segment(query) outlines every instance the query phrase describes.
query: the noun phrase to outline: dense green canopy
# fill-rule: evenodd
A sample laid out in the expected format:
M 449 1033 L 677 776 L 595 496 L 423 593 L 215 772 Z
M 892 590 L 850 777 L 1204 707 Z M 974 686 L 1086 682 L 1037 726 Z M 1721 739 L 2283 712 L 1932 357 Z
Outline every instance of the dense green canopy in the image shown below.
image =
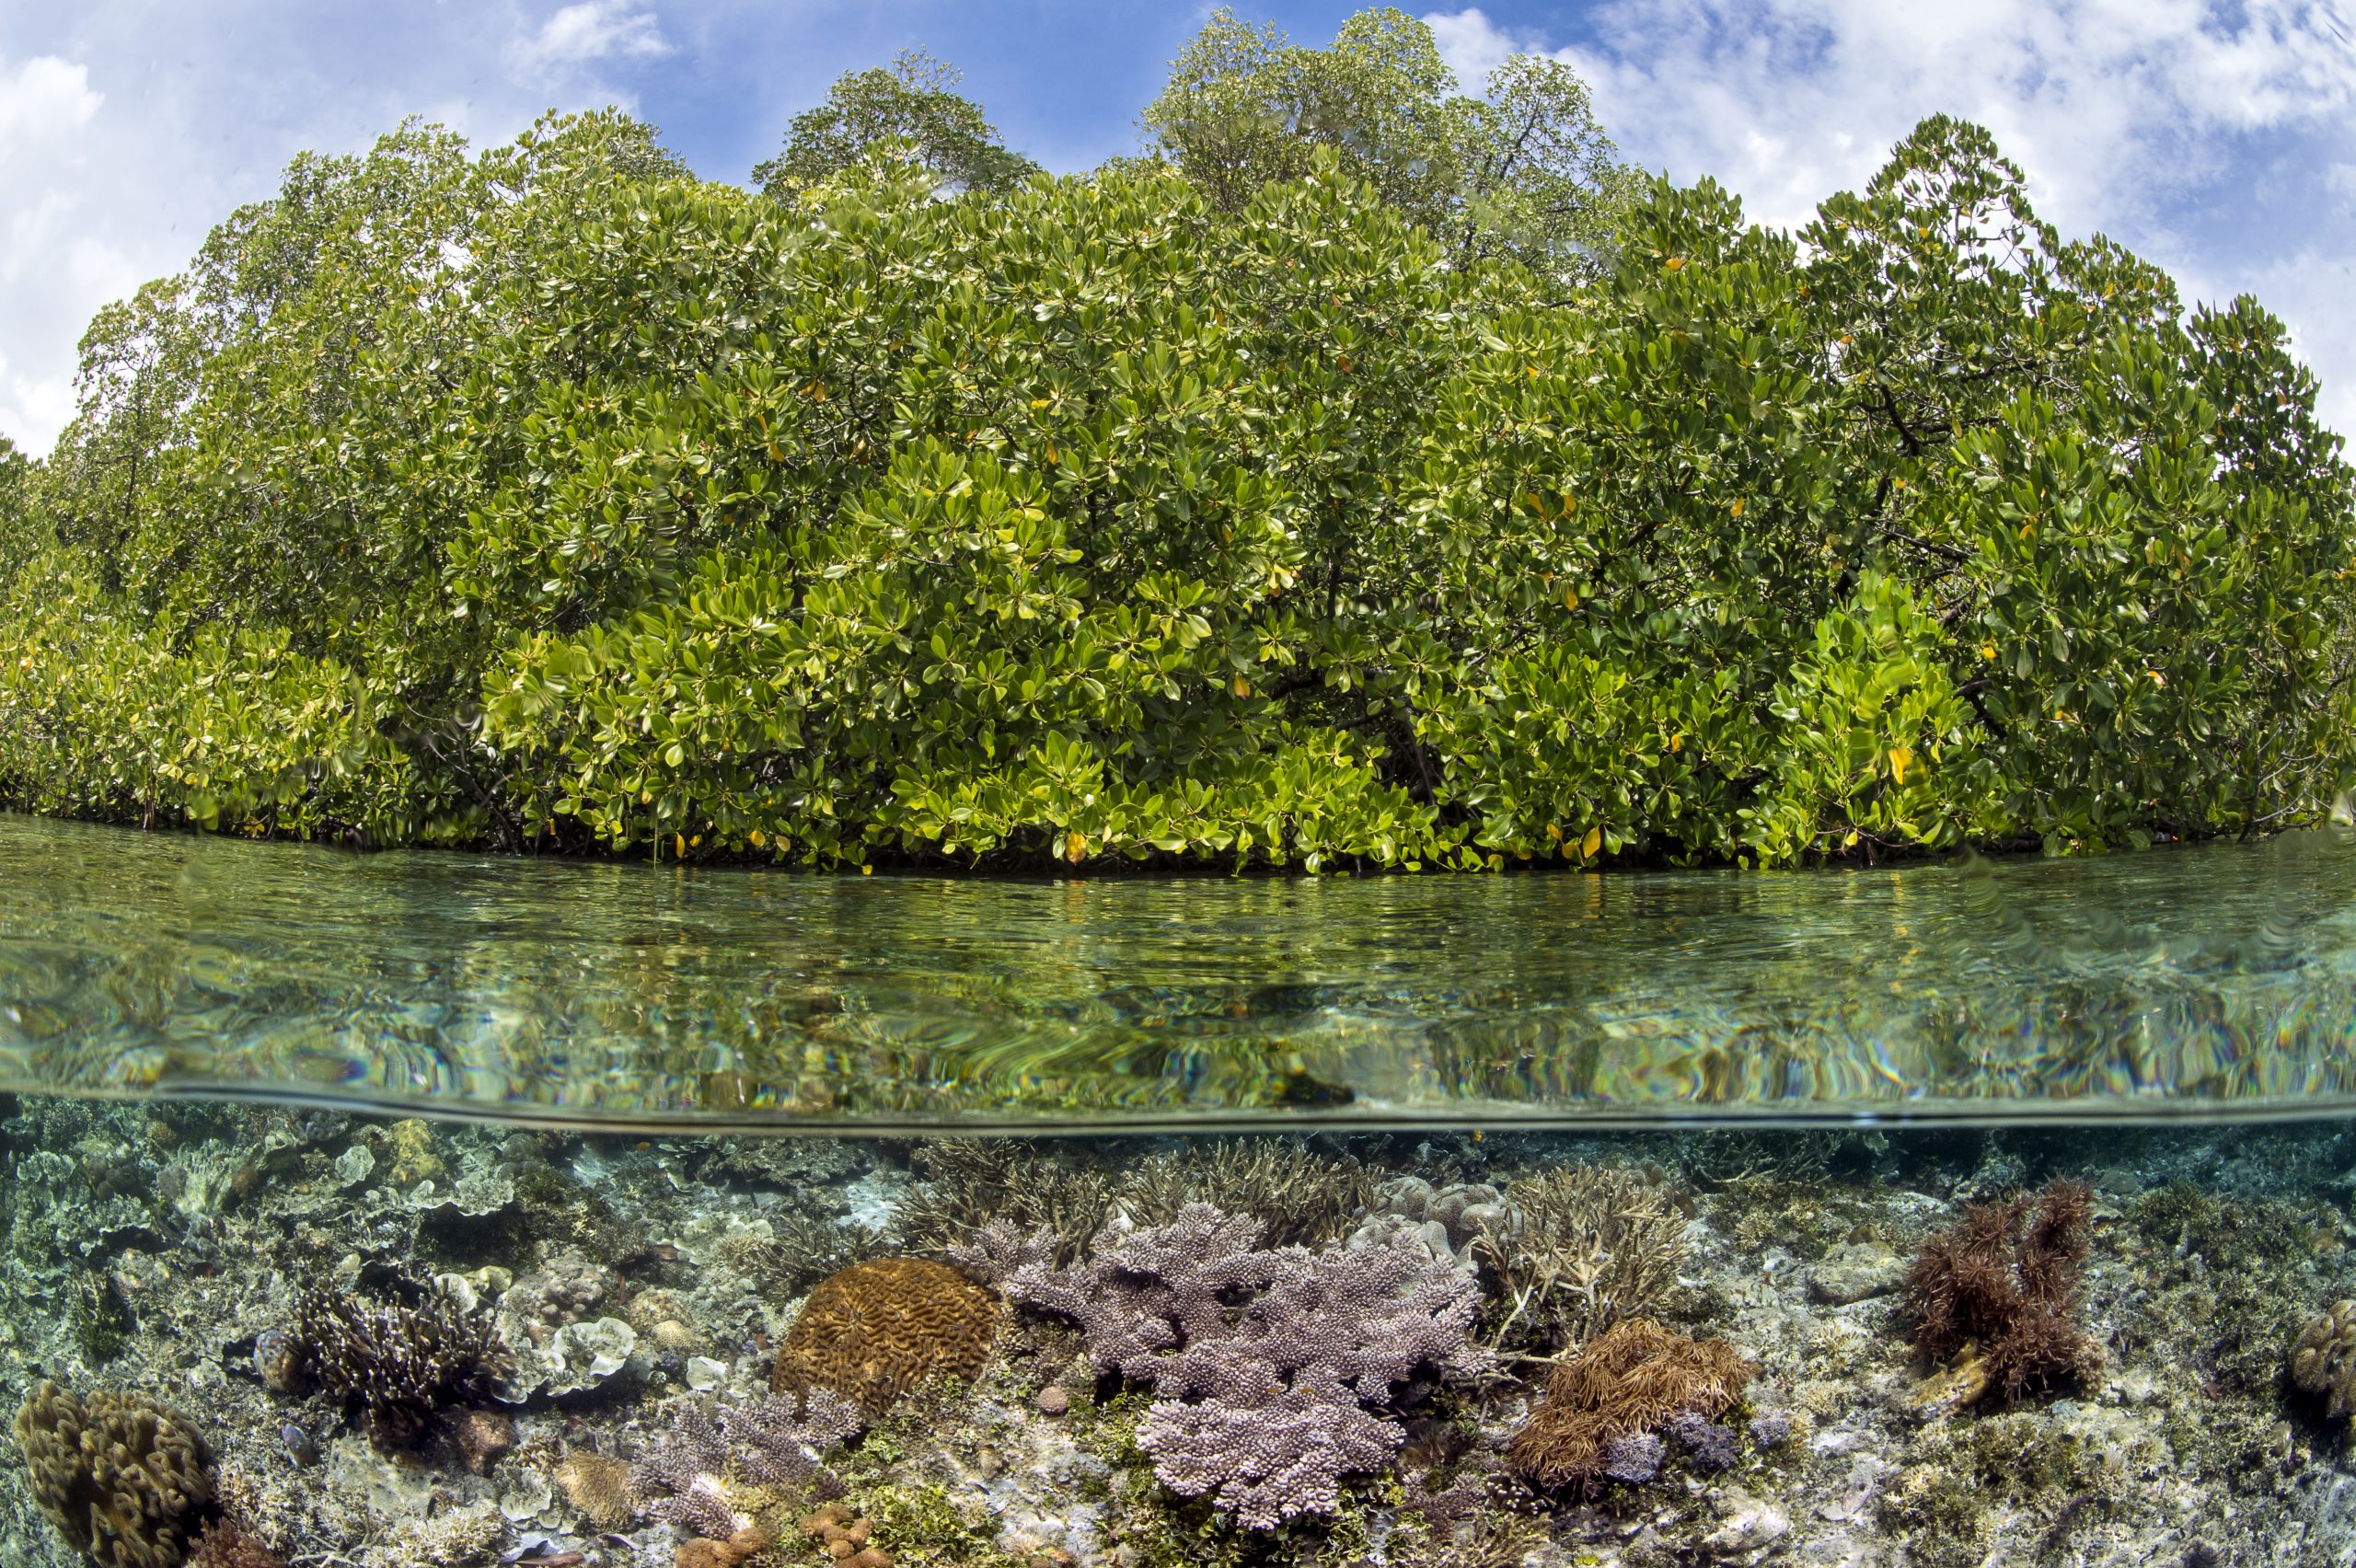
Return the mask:
M 926 163 L 886 156 L 773 197 L 693 179 L 634 121 L 605 115 L 553 121 L 480 156 L 441 131 L 408 126 L 363 158 L 299 160 L 280 193 L 218 229 L 189 271 L 101 315 L 84 343 L 84 409 L 49 460 L 26 475 L 0 461 L 0 801 L 40 811 L 382 842 L 493 843 L 863 865 L 894 859 L 1470 866 L 1634 854 L 1761 863 L 1972 841 L 2083 848 L 2298 821 L 2350 780 L 2350 475 L 2275 321 L 2249 300 L 2183 315 L 2166 278 L 2106 242 L 2063 242 L 2030 213 L 2019 176 L 1975 126 L 1927 120 L 1864 192 L 1835 196 L 1800 236 L 1758 230 L 1719 188 L 1644 183 L 1620 210 L 1606 268 L 1582 288 L 1433 233 L 1322 147 L 1292 178 L 1229 201 L 1157 161 L 942 198 Z

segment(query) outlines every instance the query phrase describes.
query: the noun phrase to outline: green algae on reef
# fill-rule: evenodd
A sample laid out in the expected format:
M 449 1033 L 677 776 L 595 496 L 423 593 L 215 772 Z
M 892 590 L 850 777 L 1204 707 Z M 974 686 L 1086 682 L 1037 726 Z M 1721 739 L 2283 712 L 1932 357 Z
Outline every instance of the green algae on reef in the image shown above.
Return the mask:
M 212 1447 L 226 1515 L 291 1562 L 404 1568 L 553 1559 L 616 1568 L 668 1565 L 690 1536 L 631 1474 L 716 1415 L 728 1433 L 761 1414 L 773 1357 L 813 1285 L 846 1260 L 942 1253 L 954 1215 L 1041 1225 L 1058 1210 L 1008 1199 L 1007 1170 L 1133 1237 L 1191 1201 L 1257 1205 L 1310 1250 L 1424 1242 L 1433 1269 L 1465 1268 L 1481 1288 L 1469 1342 L 1497 1356 L 1488 1374 L 1391 1384 L 1363 1410 L 1396 1440 L 1386 1462 L 1344 1475 L 1333 1505 L 1262 1529 L 1167 1484 L 1150 1428 L 1163 1389 L 1102 1371 L 1087 1325 L 1055 1310 L 1008 1309 L 976 1378 L 926 1380 L 849 1440 L 812 1444 L 799 1479 L 763 1480 L 756 1448 L 733 1448 L 710 1482 L 728 1516 L 777 1538 L 759 1562 L 822 1562 L 825 1545 L 800 1527 L 826 1498 L 893 1565 L 1396 1563 L 1403 1568 L 1754 1562 L 2149 1564 L 2339 1562 L 2356 1550 L 2356 1461 L 2346 1425 L 2287 1377 L 2302 1327 L 2356 1286 L 2356 1137 L 2337 1121 L 2260 1128 L 1602 1135 L 1373 1135 L 925 1145 L 880 1140 L 660 1137 L 457 1127 L 237 1103 L 122 1105 L 20 1096 L 0 1124 L 0 1399 L 14 1408 L 37 1382 L 133 1391 L 181 1410 Z M 1730 1344 L 1757 1369 L 1732 1411 L 1635 1443 L 1584 1484 L 1540 1492 L 1511 1472 L 1507 1447 L 1559 1358 L 1593 1323 L 1516 1317 L 1530 1279 L 1499 1264 L 1525 1196 L 1571 1174 L 1595 1192 L 1651 1194 L 1674 1228 L 1644 1232 L 1675 1257 L 1615 1309 Z M 2013 1400 L 1925 1355 L 1906 1296 L 1906 1262 L 1977 1203 L 2058 1182 L 2087 1185 L 2085 1252 L 2072 1310 L 2101 1351 L 2100 1371 L 2074 1389 Z M 433 1277 L 481 1304 L 514 1363 L 463 1422 L 446 1411 L 410 1442 L 387 1444 L 272 1355 L 306 1287 L 375 1296 Z M 79 1562 L 41 1516 L 12 1450 L 0 1464 L 0 1562 L 54 1568 Z M 1595 1280 L 1613 1264 L 1605 1244 L 1548 1266 Z

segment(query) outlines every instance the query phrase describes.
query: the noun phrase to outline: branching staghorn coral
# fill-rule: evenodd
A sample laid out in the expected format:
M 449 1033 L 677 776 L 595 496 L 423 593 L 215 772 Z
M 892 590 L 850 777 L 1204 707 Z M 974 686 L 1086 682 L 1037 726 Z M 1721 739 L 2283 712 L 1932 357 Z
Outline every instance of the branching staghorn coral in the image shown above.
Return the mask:
M 2082 1182 L 2056 1182 L 2032 1199 L 2026 1195 L 1969 1205 L 1955 1225 L 1927 1239 L 1911 1266 L 1904 1289 L 1917 1321 L 1917 1343 L 1933 1362 L 1947 1363 L 1969 1345 L 1978 1346 L 1990 1388 L 2013 1401 L 2030 1392 L 2088 1384 L 2100 1374 L 2102 1351 L 2076 1321 L 2078 1281 L 2087 1250 L 2091 1193 Z
M 1496 1347 L 1527 1346 L 1543 1354 L 1587 1343 L 1620 1320 L 1657 1313 L 1669 1298 L 1687 1254 L 1686 1219 L 1664 1186 L 1623 1167 L 1565 1166 L 1512 1182 L 1504 1192 L 1505 1221 L 1484 1220 L 1473 1250 L 1497 1301 L 1488 1338 Z
M 1377 1178 L 1355 1159 L 1328 1157 L 1279 1138 L 1261 1137 L 1226 1142 L 1150 1157 L 1133 1167 L 1113 1190 L 1113 1203 L 1128 1220 L 1140 1227 L 1170 1224 L 1189 1205 L 1205 1203 L 1230 1214 L 1258 1218 L 1269 1245 L 1320 1245 L 1341 1238 L 1378 1200 Z
M 1393 1386 L 1426 1369 L 1441 1378 L 1475 1376 L 1492 1362 L 1470 1339 L 1478 1290 L 1469 1273 L 1405 1241 L 1359 1249 L 1261 1248 L 1259 1221 L 1198 1203 L 1187 1206 L 1168 1225 L 1103 1236 L 1083 1266 L 1051 1268 L 1052 1239 L 996 1224 L 953 1252 L 960 1263 L 999 1285 L 1013 1300 L 1076 1321 L 1098 1369 L 1152 1385 L 1157 1396 L 1138 1435 L 1160 1478 L 1181 1495 L 1209 1495 L 1246 1528 L 1271 1530 L 1291 1516 L 1336 1511 L 1341 1475 L 1384 1470 L 1405 1439 L 1399 1424 L 1367 1407 L 1388 1403 Z
M 691 1404 L 681 1411 L 666 1438 L 648 1450 L 629 1470 L 629 1485 L 649 1516 L 680 1526 L 698 1537 L 725 1540 L 750 1523 L 730 1500 L 727 1478 L 733 1458 L 745 1480 L 756 1485 L 785 1485 L 822 1493 L 838 1490 L 838 1483 L 821 1465 L 822 1451 L 856 1435 L 866 1423 L 856 1404 L 822 1388 L 799 1398 L 773 1394 L 745 1405 L 722 1407 L 717 1422 L 701 1407 Z
M 1020 1140 L 936 1139 L 918 1144 L 911 1162 L 922 1180 L 902 1197 L 893 1217 L 891 1236 L 897 1248 L 913 1254 L 938 1256 L 982 1228 L 1002 1218 L 1027 1235 L 1043 1230 L 1054 1238 L 1056 1262 L 1065 1263 L 1078 1257 L 1111 1212 L 1111 1187 L 1100 1170 L 1066 1164 L 1057 1154 Z

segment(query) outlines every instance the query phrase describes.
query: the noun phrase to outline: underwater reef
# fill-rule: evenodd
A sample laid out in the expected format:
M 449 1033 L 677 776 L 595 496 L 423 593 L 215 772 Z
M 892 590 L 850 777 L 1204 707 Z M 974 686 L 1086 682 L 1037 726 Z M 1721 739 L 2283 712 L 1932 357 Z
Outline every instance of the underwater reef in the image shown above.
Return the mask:
M 281 1107 L 0 1100 L 0 1397 L 15 1413 L 0 1460 L 0 1562 L 29 1568 L 774 1568 L 1585 1567 L 1736 1563 L 2204 1565 L 2343 1562 L 2356 1556 L 2356 1140 L 2339 1124 L 2102 1132 L 1947 1131 L 925 1141 L 622 1136 L 391 1121 Z

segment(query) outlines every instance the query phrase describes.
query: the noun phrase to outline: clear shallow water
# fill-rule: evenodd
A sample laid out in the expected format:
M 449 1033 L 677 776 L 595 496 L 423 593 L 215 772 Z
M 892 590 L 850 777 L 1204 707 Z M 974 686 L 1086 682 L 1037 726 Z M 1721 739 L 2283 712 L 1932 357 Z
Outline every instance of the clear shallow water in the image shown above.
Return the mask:
M 411 853 L 370 855 L 130 832 L 0 814 L 0 1090 L 303 1099 L 533 1120 L 883 1130 L 914 1124 L 1069 1128 L 1295 1124 L 1636 1123 L 1701 1119 L 2157 1117 L 2333 1113 L 2356 1101 L 2356 847 L 2331 833 L 2070 862 L 1947 863 L 1839 873 L 1643 872 L 1299 881 L 1206 878 L 1072 882 L 838 877 Z

